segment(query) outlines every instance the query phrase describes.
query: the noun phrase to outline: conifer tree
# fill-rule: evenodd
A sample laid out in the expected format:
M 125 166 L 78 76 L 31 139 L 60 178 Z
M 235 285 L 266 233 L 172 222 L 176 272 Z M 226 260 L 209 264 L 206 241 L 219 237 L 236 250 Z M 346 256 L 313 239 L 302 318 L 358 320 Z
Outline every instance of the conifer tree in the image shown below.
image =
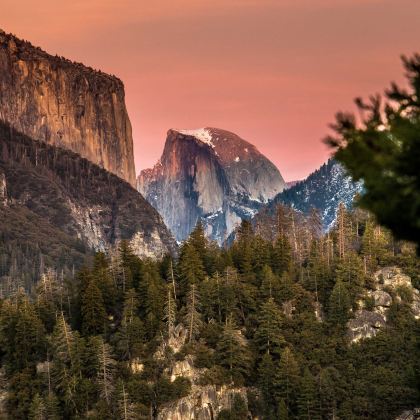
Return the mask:
M 199 284 L 204 280 L 205 276 L 205 272 L 201 257 L 200 256 L 193 245 L 189 241 L 185 241 L 181 247 L 179 260 L 177 267 L 180 277 L 180 294 L 184 297 L 188 290 L 191 284 Z
M 261 298 L 265 300 L 269 298 L 274 298 L 275 302 L 279 300 L 280 280 L 278 276 L 274 274 L 270 266 L 265 265 L 262 271 L 261 276 L 262 280 L 261 281 L 260 292 Z
M 138 418 L 135 412 L 134 406 L 127 391 L 124 383 L 122 382 L 120 385 L 120 390 L 118 400 L 118 406 L 119 418 L 122 420 L 135 420 Z
M 237 239 L 232 250 L 233 252 L 235 264 L 238 269 L 240 273 L 246 281 L 254 281 L 255 277 L 253 270 L 253 248 L 254 234 L 251 222 L 246 220 L 242 220 L 241 224 L 238 230 Z
M 198 256 L 200 257 L 204 269 L 208 274 L 210 267 L 210 260 L 208 254 L 208 246 L 209 246 L 207 238 L 206 238 L 202 222 L 199 220 L 190 235 L 188 239 L 189 244 L 194 248 Z
M 332 323 L 336 325 L 344 325 L 347 321 L 349 316 L 349 312 L 351 308 L 351 302 L 350 298 L 349 293 L 344 283 L 340 280 L 338 280 L 335 285 L 331 294 L 329 301 L 329 318 Z
M 231 382 L 235 382 L 242 383 L 245 377 L 248 375 L 251 361 L 251 357 L 246 339 L 236 327 L 232 319 L 228 319 L 225 324 L 223 331 L 217 346 L 217 358 L 220 365 L 228 370 Z
M 136 290 L 131 289 L 126 292 L 123 307 L 121 323 L 116 333 L 115 338 L 117 352 L 122 359 L 131 362 L 132 358 L 137 357 L 142 349 L 144 334 L 144 325 L 138 315 L 138 309 L 139 305 Z
M 285 234 L 280 234 L 277 238 L 274 244 L 272 252 L 272 262 L 271 264 L 275 273 L 280 276 L 285 272 L 289 270 L 291 262 L 291 248 L 289 240 Z
M 400 88 L 394 82 L 385 93 L 385 101 L 378 95 L 371 96 L 369 102 L 357 97 L 356 104 L 362 116 L 358 121 L 353 114 L 345 113 L 338 113 L 333 128 L 337 135 L 326 138 L 326 142 L 336 150 L 335 158 L 343 164 L 355 181 L 363 180 L 364 190 L 358 200 L 359 205 L 375 214 L 379 223 L 391 229 L 398 238 L 420 244 L 419 205 L 420 197 L 419 176 L 420 157 L 418 135 L 420 124 L 420 97 L 419 93 L 420 77 L 420 55 L 416 54 L 409 58 L 402 57 L 409 88 Z
M 261 361 L 258 367 L 258 387 L 262 394 L 263 402 L 264 418 L 269 419 L 274 419 L 276 411 L 276 405 L 273 396 L 275 391 L 274 384 L 275 365 L 273 361 L 272 357 L 269 353 L 265 353 L 262 357 Z
M 314 378 L 306 366 L 303 376 L 300 381 L 298 401 L 298 418 L 304 420 L 313 420 L 320 419 L 319 411 L 318 398 L 316 390 L 316 383 Z
M 282 353 L 275 376 L 275 394 L 280 408 L 282 401 L 285 403 L 289 417 L 294 410 L 295 398 L 298 391 L 299 383 L 299 368 L 294 356 L 290 348 L 286 347 Z
M 51 340 L 53 351 L 53 373 L 54 381 L 66 405 L 70 410 L 74 410 L 76 406 L 77 393 L 76 392 L 78 382 L 81 377 L 78 361 L 77 346 L 77 338 L 66 321 L 63 313 L 58 315 L 57 322 L 52 335 Z
M 285 344 L 285 341 L 282 334 L 282 322 L 283 316 L 280 310 L 276 304 L 273 298 L 269 298 L 262 306 L 258 319 L 258 326 L 255 334 L 255 338 L 260 356 L 266 353 L 275 356 L 279 356 Z
M 280 420 L 289 420 L 290 417 L 288 408 L 284 399 L 280 399 L 279 403 L 278 404 L 277 415 L 277 419 Z
M 173 288 L 172 284 L 168 284 L 167 287 L 167 296 L 165 304 L 164 313 L 164 321 L 166 322 L 167 330 L 168 337 L 171 337 L 172 334 L 175 326 L 176 308 L 176 303 L 173 296 Z
M 339 390 L 339 379 L 338 381 L 339 373 L 335 368 L 331 367 L 326 368 L 321 370 L 319 377 L 319 409 L 321 418 L 335 418 L 337 410 L 337 394 Z
M 259 235 L 255 235 L 252 241 L 252 252 L 253 256 L 252 261 L 253 270 L 257 273 L 261 273 L 264 267 L 270 263 L 270 258 L 272 254 L 270 244 L 266 241 Z
M 45 401 L 46 415 L 47 420 L 60 420 L 62 417 L 58 399 L 54 393 L 50 393 L 45 397 Z
M 344 203 L 341 202 L 338 207 L 336 221 L 337 226 L 338 246 L 338 250 L 339 258 L 343 259 L 348 249 L 349 231 L 349 222 L 348 213 Z
M 87 284 L 84 288 L 81 298 L 82 331 L 86 335 L 90 334 L 94 335 L 104 333 L 107 318 L 104 304 L 102 294 L 93 276 L 89 275 L 87 279 Z
M 335 271 L 335 275 L 336 281 L 341 281 L 345 285 L 350 298 L 350 302 L 353 303 L 359 294 L 363 291 L 363 287 L 365 282 L 365 275 L 364 271 L 363 262 L 359 256 L 353 251 L 348 251 L 343 259 L 340 259 L 336 267 Z
M 8 341 L 14 342 L 16 347 L 12 350 L 13 353 L 9 355 L 14 368 L 20 370 L 20 369 L 32 366 L 41 354 L 42 349 L 45 345 L 45 331 L 42 323 L 35 311 L 33 306 L 27 297 L 23 296 L 17 299 L 17 310 L 15 313 L 15 319 L 10 327 L 14 326 L 14 330 L 7 332 L 12 335 L 4 338 Z
M 43 400 L 39 393 L 36 393 L 33 399 L 32 400 L 29 411 L 29 419 L 32 420 L 48 420 L 46 408 Z
M 145 304 L 146 322 L 146 331 L 149 337 L 152 338 L 159 331 L 162 326 L 162 320 L 164 316 L 164 307 L 167 289 L 165 283 L 161 278 L 155 268 L 151 266 L 145 274 L 146 292 L 144 306 Z
M 95 282 L 99 288 L 101 292 L 104 304 L 105 310 L 108 313 L 112 313 L 116 310 L 117 291 L 116 284 L 113 280 L 111 273 L 110 263 L 106 255 L 102 252 L 98 252 L 95 256 L 94 260 L 93 275 Z
M 190 289 L 187 295 L 186 314 L 184 318 L 184 322 L 188 331 L 188 342 L 191 342 L 198 334 L 202 324 L 201 315 L 199 311 L 200 307 L 200 298 L 196 284 L 190 284 Z
M 98 375 L 98 381 L 100 388 L 100 395 L 106 402 L 109 406 L 113 390 L 113 379 L 115 366 L 116 362 L 112 356 L 112 350 L 109 344 L 106 343 L 102 338 L 98 338 L 97 343 L 97 353 L 99 364 Z

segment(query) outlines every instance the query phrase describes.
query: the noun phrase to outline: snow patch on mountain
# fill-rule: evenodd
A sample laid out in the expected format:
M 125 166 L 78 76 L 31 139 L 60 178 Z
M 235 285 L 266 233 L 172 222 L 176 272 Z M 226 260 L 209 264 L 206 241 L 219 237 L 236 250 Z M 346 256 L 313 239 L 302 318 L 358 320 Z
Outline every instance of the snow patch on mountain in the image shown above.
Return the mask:
M 212 140 L 213 140 L 211 132 L 208 129 L 204 128 L 198 128 L 200 129 L 186 130 L 182 130 L 174 129 L 174 131 L 176 131 L 187 136 L 191 136 L 194 137 L 203 143 L 204 143 L 213 148 L 214 148 L 214 144 Z

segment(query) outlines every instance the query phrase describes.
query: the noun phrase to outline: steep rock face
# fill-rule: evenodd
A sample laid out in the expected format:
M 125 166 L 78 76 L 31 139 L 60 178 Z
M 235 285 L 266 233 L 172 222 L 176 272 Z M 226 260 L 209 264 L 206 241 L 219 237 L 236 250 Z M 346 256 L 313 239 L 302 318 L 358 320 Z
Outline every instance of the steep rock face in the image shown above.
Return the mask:
M 131 127 L 124 100 L 125 95 L 122 82 L 117 78 L 56 56 L 52 56 L 24 41 L 0 31 L 0 119 L 35 140 L 39 140 L 71 150 L 135 185 L 135 173 Z
M 305 180 L 296 182 L 293 186 L 285 190 L 276 196 L 265 210 L 274 210 L 278 203 L 282 203 L 290 206 L 297 210 L 307 214 L 312 207 L 320 210 L 324 228 L 327 231 L 334 223 L 338 206 L 342 201 L 347 207 L 351 207 L 355 194 L 362 192 L 363 187 L 361 182 L 353 182 L 350 176 L 347 175 L 343 167 L 337 162 L 332 159 L 308 176 Z
M 39 141 L 34 141 L 0 122 L 0 185 L 4 185 L 6 205 L 0 205 L 0 255 L 2 259 L 0 277 L 14 277 L 14 268 L 20 268 L 22 273 L 31 273 L 32 280 L 36 280 L 36 271 L 44 264 L 58 269 L 80 265 L 85 255 L 93 250 L 111 250 L 123 239 L 130 241 L 137 255 L 145 257 L 160 257 L 167 253 L 176 253 L 176 243 L 157 212 L 138 192 L 125 181 L 74 153 Z
M 410 305 L 412 313 L 415 319 L 420 319 L 420 291 L 413 286 L 411 278 L 402 271 L 401 268 L 394 266 L 390 266 L 379 269 L 374 273 L 370 290 L 366 290 L 363 297 L 371 300 L 371 308 L 366 308 L 365 300 L 360 300 L 359 304 L 359 308 L 355 313 L 353 318 L 348 323 L 348 336 L 352 342 L 357 342 L 361 340 L 375 336 L 380 329 L 386 326 L 388 309 L 394 301 L 402 301 L 402 295 L 410 295 Z
M 169 130 L 163 153 L 159 162 L 151 169 L 143 170 L 138 179 L 138 189 L 160 213 L 168 226 L 179 241 L 187 237 L 200 218 L 204 223 L 208 236 L 221 243 L 242 218 L 250 218 L 260 207 L 266 203 L 286 186 L 277 168 L 252 145 L 233 133 L 215 128 L 205 128 L 197 130 Z

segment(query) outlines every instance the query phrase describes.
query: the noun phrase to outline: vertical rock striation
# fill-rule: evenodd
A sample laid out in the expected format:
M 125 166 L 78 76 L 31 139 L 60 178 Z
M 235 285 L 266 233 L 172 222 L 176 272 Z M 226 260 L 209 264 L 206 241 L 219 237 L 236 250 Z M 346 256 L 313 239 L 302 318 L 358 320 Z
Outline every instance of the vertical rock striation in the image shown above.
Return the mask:
M 72 150 L 85 158 L 135 185 L 135 172 L 131 126 L 126 109 L 123 83 L 117 78 L 56 56 L 52 56 L 27 42 L 0 31 L 0 120 L 9 123 L 12 127 L 34 139 Z
M 221 243 L 243 218 L 250 218 L 259 208 L 284 189 L 285 184 L 277 168 L 252 145 L 231 132 L 214 128 L 205 128 L 197 130 L 169 130 L 163 153 L 159 162 L 151 169 L 143 170 L 138 179 L 138 189 L 161 214 L 166 224 L 172 231 L 178 241 L 185 239 L 199 220 L 203 222 L 209 237 Z

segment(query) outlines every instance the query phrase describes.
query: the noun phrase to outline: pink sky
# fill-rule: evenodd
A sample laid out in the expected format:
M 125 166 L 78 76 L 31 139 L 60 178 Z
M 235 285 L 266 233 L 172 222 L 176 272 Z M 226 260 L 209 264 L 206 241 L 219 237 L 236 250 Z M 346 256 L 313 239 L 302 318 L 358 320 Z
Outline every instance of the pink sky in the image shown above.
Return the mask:
M 420 51 L 420 0 L 127 0 L 74 0 L 67 2 L 52 0 L 0 0 L 1 12 L 0 27 L 47 50 L 116 75 L 124 81 L 128 110 L 133 127 L 137 173 L 142 169 L 153 165 L 160 156 L 168 129 L 213 126 L 232 131 L 254 144 L 277 165 L 286 180 L 302 179 L 328 158 L 329 152 L 321 142 L 336 111 L 353 109 L 352 101 L 355 96 L 363 96 L 382 91 L 392 80 L 403 81 L 399 55 Z

